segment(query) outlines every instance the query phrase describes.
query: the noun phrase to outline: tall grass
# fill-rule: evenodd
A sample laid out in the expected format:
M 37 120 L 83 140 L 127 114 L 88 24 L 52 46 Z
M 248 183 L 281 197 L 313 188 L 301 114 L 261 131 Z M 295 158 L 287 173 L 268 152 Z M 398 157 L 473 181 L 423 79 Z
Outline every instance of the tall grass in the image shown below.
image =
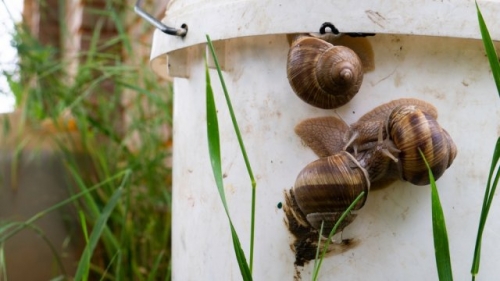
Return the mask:
M 447 233 L 445 219 L 434 176 L 433 175 L 431 168 L 420 148 L 419 147 L 419 152 L 427 168 L 431 189 L 431 207 L 432 217 L 433 235 L 435 254 L 436 263 L 438 274 L 439 281 L 444 281 L 453 280 L 451 261 L 449 247 L 448 235 Z
M 134 42 L 138 39 L 129 37 L 126 17 L 135 17 L 131 8 L 125 8 L 122 2 L 109 0 L 103 8 L 88 11 L 99 18 L 88 41 L 90 47 L 71 58 L 64 57 L 58 45 L 44 45 L 30 33 L 28 28 L 22 25 L 17 26 L 13 41 L 20 57 L 18 70 L 14 72 L 4 72 L 16 100 L 16 106 L 23 115 L 26 126 L 36 130 L 43 130 L 42 124 L 50 122 L 55 129 L 54 140 L 56 150 L 64 159 L 68 173 L 72 176 L 74 184 L 70 191 L 73 195 L 64 203 L 73 205 L 81 215 L 82 235 L 87 238 L 76 276 L 62 274 L 63 278 L 79 280 L 95 279 L 108 280 L 170 280 L 171 171 L 167 164 L 170 155 L 171 139 L 169 132 L 171 121 L 171 88 L 168 83 L 159 80 L 149 67 L 147 58 L 136 57 Z M 9 243 L 13 228 L 35 224 L 29 221 L 11 222 L 9 229 L 4 226 L 0 230 L 1 243 Z M 113 26 L 117 32 L 115 36 L 103 39 L 105 23 Z M 77 61 L 78 67 L 75 74 L 68 74 L 68 67 Z M 60 203 L 53 208 L 38 212 L 37 218 L 60 207 Z M 55 137 L 70 131 L 69 136 L 61 139 Z M 116 178 L 124 173 L 126 177 Z M 143 30 L 150 33 L 154 30 Z
M 439 280 L 453 280 L 447 232 L 443 213 L 435 181 L 429 166 L 422 152 L 420 152 L 429 171 L 431 185 L 433 232 L 436 262 L 438 272 Z M 472 279 L 474 281 L 479 271 L 482 237 L 488 215 L 500 177 L 500 167 L 497 165 L 500 158 L 500 136 L 497 140 L 493 153 L 490 170 L 485 191 L 476 240 L 471 271 Z M 482 39 L 499 96 L 500 96 L 500 62 L 493 43 L 479 7 L 476 1 L 476 7 L 479 27 L 482 35 Z
M 215 51 L 209 36 L 207 35 L 208 46 L 215 63 L 223 90 L 227 105 L 238 141 L 245 163 L 250 180 L 252 189 L 251 202 L 251 217 L 250 250 L 250 263 L 247 262 L 238 236 L 231 219 L 225 196 L 223 181 L 222 166 L 220 152 L 219 128 L 218 123 L 217 113 L 211 81 L 207 64 L 205 62 L 206 80 L 206 100 L 207 130 L 208 146 L 212 169 L 219 194 L 229 221 L 232 238 L 233 242 L 233 246 L 243 280 L 252 280 L 253 251 L 254 245 L 255 212 L 256 192 L 256 183 L 241 135 L 228 92 L 223 78 Z
M 500 137 L 499 137 L 494 148 L 489 174 L 485 191 L 478 229 L 471 271 L 473 281 L 476 277 L 479 271 L 480 260 L 482 241 L 482 237 L 484 229 L 491 205 L 493 200 L 500 176 L 500 166 L 497 165 L 500 158 Z M 497 90 L 500 97 L 500 63 L 494 46 L 487 27 L 477 2 L 476 1 L 477 16 L 483 42 Z

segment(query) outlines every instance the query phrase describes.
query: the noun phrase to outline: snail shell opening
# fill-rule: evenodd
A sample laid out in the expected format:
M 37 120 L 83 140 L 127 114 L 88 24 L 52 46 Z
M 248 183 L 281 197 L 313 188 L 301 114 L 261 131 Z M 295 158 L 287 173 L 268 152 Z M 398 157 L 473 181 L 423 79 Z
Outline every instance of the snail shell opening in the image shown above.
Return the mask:
M 343 212 L 324 212 L 322 213 L 312 213 L 307 215 L 307 220 L 314 229 L 320 230 L 323 223 L 323 230 L 321 234 L 323 236 L 328 237 L 330 233 L 339 219 L 342 217 Z M 342 231 L 346 227 L 353 222 L 357 215 L 351 212 L 343 220 L 338 227 L 336 232 Z

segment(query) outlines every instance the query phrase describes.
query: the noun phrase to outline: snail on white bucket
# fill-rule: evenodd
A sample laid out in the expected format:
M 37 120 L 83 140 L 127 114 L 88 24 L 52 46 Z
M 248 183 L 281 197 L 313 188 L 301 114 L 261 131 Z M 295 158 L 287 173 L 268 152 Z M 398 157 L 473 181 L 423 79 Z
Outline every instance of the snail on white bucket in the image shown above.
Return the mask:
M 296 253 L 296 264 L 301 265 L 308 260 L 314 258 L 312 254 L 317 245 L 318 232 L 323 222 L 323 237 L 327 236 L 341 215 L 363 190 L 366 196 L 356 204 L 354 210 L 358 210 L 364 205 L 370 189 L 383 187 L 397 179 L 404 180 L 416 185 L 424 185 L 429 183 L 428 171 L 419 152 L 419 148 L 428 162 L 436 180 L 443 175 L 444 171 L 451 165 L 457 153 L 457 149 L 449 134 L 437 123 L 437 110 L 429 103 L 415 99 L 398 99 L 382 105 L 365 114 L 355 123 L 349 126 L 343 121 L 334 117 L 324 117 L 307 119 L 297 125 L 295 131 L 308 146 L 321 158 L 309 164 L 300 172 L 292 189 L 285 192 L 285 210 L 288 227 L 297 238 L 293 246 Z M 331 246 L 330 251 L 346 251 L 346 244 L 355 245 L 349 241 L 344 241 L 340 244 Z M 357 214 L 351 213 L 336 231 L 341 230 L 354 220 Z
M 287 77 L 294 92 L 305 102 L 316 107 L 327 109 L 337 108 L 349 102 L 358 92 L 362 84 L 364 73 L 374 69 L 373 51 L 370 42 L 364 37 L 355 38 L 344 34 L 313 34 L 290 37 L 291 43 L 287 59 Z

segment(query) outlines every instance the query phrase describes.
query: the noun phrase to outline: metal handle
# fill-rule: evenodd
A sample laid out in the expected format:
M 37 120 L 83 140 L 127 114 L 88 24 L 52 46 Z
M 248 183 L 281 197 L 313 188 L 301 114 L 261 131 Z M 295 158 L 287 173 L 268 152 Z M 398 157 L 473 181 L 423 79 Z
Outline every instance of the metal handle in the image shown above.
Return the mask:
M 188 31 L 188 27 L 186 24 L 182 24 L 180 29 L 179 27 L 179 29 L 167 26 L 152 16 L 141 8 L 141 6 L 142 0 L 137 0 L 134 10 L 137 14 L 153 25 L 157 28 L 164 33 L 171 35 L 181 36 L 182 37 L 186 36 L 186 35 Z
M 340 32 L 333 24 L 329 22 L 326 22 L 322 24 L 319 31 L 320 34 L 325 34 L 326 32 L 326 28 L 330 28 L 331 32 L 336 35 L 340 34 Z M 354 32 L 352 33 L 342 33 L 352 37 L 360 37 L 375 36 L 375 33 L 364 33 Z

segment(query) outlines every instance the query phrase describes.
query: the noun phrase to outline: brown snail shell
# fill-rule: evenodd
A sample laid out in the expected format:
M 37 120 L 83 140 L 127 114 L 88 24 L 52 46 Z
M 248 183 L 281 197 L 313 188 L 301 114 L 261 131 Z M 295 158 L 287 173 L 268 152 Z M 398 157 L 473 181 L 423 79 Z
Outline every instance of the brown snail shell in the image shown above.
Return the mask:
M 354 51 L 358 55 L 363 65 L 364 74 L 365 73 L 375 70 L 374 52 L 370 40 L 366 37 L 354 37 L 344 34 L 340 34 L 338 35 L 331 33 L 320 34 L 316 33 L 311 33 L 308 35 L 318 38 L 322 39 L 336 46 L 338 45 L 347 47 Z
M 420 148 L 431 168 L 433 175 L 436 180 L 440 178 L 444 172 L 452 163 L 457 153 L 457 148 L 450 136 L 437 122 L 433 116 L 415 105 L 403 105 L 395 108 L 388 117 L 387 124 L 387 130 L 396 147 L 401 151 L 399 155 L 399 165 L 401 178 L 416 185 L 425 185 L 430 183 L 427 168 L 418 150 Z
M 371 183 L 377 188 L 383 187 L 398 178 L 419 185 L 429 184 L 427 169 L 418 153 L 419 144 L 427 144 L 427 149 L 421 148 L 432 169 L 436 181 L 452 163 L 457 153 L 456 146 L 447 132 L 439 126 L 436 120 L 438 115 L 437 110 L 434 106 L 424 101 L 412 98 L 402 98 L 380 105 L 364 115 L 356 122 L 349 126 L 343 121 L 334 117 L 321 117 L 304 120 L 296 126 L 295 131 L 308 146 L 320 157 L 326 157 L 344 151 L 352 154 L 361 166 L 368 172 Z M 419 122 L 415 119 L 418 114 L 421 118 Z M 381 178 L 384 182 L 378 182 Z
M 392 141 L 387 140 L 387 135 L 385 132 L 385 122 L 381 121 L 358 123 L 357 127 L 349 127 L 343 120 L 330 116 L 328 117 L 320 117 L 307 119 L 301 122 L 295 127 L 295 131 L 306 145 L 310 147 L 319 157 L 327 157 L 342 151 L 346 151 L 353 155 L 361 166 L 368 171 L 369 177 L 371 182 L 377 181 L 383 177 L 387 172 L 394 168 L 391 163 L 396 159 L 398 151 L 394 146 Z M 353 146 L 347 144 L 347 137 L 351 136 L 354 130 L 356 130 L 356 141 Z M 362 139 L 362 143 L 358 144 Z
M 343 151 L 328 157 L 321 158 L 308 164 L 299 174 L 291 193 L 294 197 L 297 205 L 305 219 L 313 228 L 319 230 L 324 219 L 324 235 L 329 233 L 340 216 L 356 198 L 363 191 L 368 192 L 370 188 L 370 183 L 368 175 L 365 169 L 361 167 L 356 159 L 349 153 Z M 352 210 L 358 210 L 363 206 L 366 200 L 366 194 L 364 199 L 360 200 Z M 340 231 L 354 219 L 352 213 L 338 230 Z M 297 221 L 304 221 L 304 218 L 298 218 Z
M 296 254 L 296 266 L 315 258 L 316 249 L 321 246 L 316 238 L 323 222 L 323 237 L 327 236 L 341 215 L 362 191 L 366 192 L 362 202 L 358 202 L 354 210 L 360 209 L 366 200 L 368 191 L 386 186 L 398 178 L 419 185 L 429 184 L 428 171 L 418 151 L 419 147 L 430 165 L 436 181 L 452 163 L 457 153 L 457 149 L 449 134 L 437 124 L 437 111 L 435 107 L 423 101 L 415 99 L 399 99 L 382 105 L 365 114 L 355 123 L 350 126 L 340 119 L 331 116 L 307 119 L 297 124 L 295 131 L 306 145 L 310 147 L 321 158 L 309 164 L 300 172 L 293 188 L 285 193 L 284 209 L 288 228 L 295 238 L 292 248 Z M 340 244 L 332 243 L 326 251 L 340 253 L 357 244 L 357 240 L 341 240 Z M 344 220 L 337 231 L 341 231 L 356 218 L 356 214 L 350 213 Z
M 363 67 L 361 61 L 355 52 L 349 48 L 342 46 L 335 46 L 321 39 L 307 36 L 300 36 L 292 44 L 288 53 L 287 70 L 287 76 L 291 86 L 294 91 L 301 99 L 310 104 L 319 108 L 330 109 L 339 107 L 347 103 L 358 92 L 363 80 Z
M 380 127 L 385 127 L 390 114 L 396 108 L 400 106 L 409 105 L 417 106 L 423 110 L 436 120 L 438 115 L 437 110 L 434 106 L 422 100 L 411 98 L 401 98 L 381 105 L 364 114 L 359 120 L 351 125 L 345 137 L 344 142 L 345 142 L 344 149 L 345 150 L 351 147 L 355 152 L 363 150 L 365 148 L 370 148 L 370 144 L 372 144 L 380 139 L 379 133 Z M 387 133 L 384 129 L 382 139 L 387 139 Z

